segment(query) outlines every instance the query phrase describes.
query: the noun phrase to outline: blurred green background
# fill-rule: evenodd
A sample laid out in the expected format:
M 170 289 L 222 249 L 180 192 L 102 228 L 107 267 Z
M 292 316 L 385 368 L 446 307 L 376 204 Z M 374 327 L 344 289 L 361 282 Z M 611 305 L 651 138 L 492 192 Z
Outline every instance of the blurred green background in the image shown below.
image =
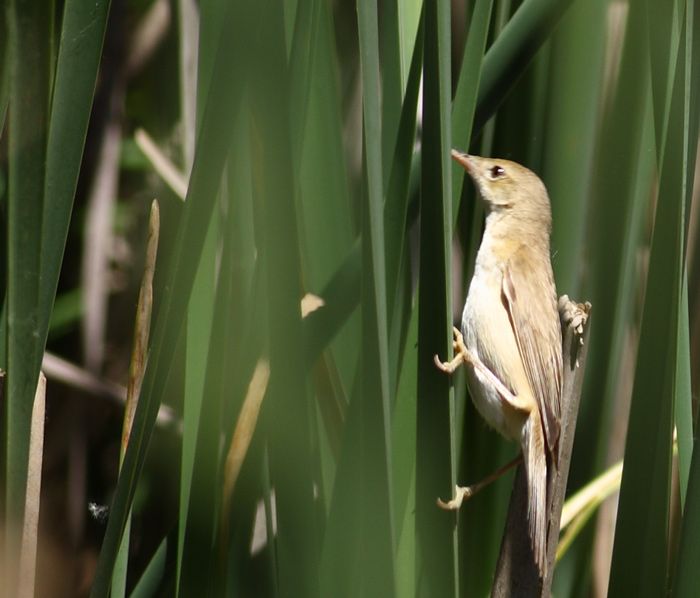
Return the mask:
M 594 482 L 593 498 L 576 511 L 554 579 L 554 596 L 697 596 L 694 566 L 700 558 L 700 452 L 695 452 L 700 326 L 700 272 L 696 172 L 700 71 L 700 17 L 694 0 L 257 0 L 5 0 L 0 7 L 0 194 L 3 236 L 0 365 L 6 372 L 2 402 L 2 575 L 7 596 L 290 596 L 472 597 L 489 595 L 504 526 L 512 473 L 470 500 L 456 516 L 435 508 L 456 483 L 473 483 L 516 455 L 518 448 L 498 438 L 472 409 L 461 372 L 450 380 L 434 368 L 432 355 L 451 356 L 452 323 L 458 323 L 483 225 L 483 210 L 461 168 L 450 163 L 450 148 L 519 161 L 540 175 L 550 192 L 553 213 L 552 256 L 559 293 L 593 304 L 589 351 L 569 483 L 569 495 Z M 134 325 L 146 259 L 150 204 L 159 201 L 160 232 L 148 355 L 132 357 L 133 338 L 148 333 L 148 312 Z M 127 385 L 140 395 L 126 455 L 121 439 Z M 601 474 L 624 457 L 624 472 L 604 491 L 594 484 Z M 40 367 L 48 379 L 45 399 L 34 399 Z

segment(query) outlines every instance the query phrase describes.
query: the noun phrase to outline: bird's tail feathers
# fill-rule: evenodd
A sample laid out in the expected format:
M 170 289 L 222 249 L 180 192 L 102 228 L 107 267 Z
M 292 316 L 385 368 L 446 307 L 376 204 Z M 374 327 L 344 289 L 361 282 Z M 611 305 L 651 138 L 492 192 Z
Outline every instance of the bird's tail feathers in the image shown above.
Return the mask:
M 530 538 L 536 563 L 542 577 L 546 576 L 547 543 L 547 467 L 545 441 L 539 413 L 535 409 L 528 418 L 523 437 L 523 450 L 527 477 L 528 491 L 528 525 Z

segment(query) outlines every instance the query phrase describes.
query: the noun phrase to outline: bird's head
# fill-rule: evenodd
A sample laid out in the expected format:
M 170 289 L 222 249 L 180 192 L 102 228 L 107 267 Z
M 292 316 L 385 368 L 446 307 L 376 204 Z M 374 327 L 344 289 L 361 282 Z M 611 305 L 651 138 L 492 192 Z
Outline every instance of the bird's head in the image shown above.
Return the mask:
M 508 160 L 478 157 L 452 150 L 452 156 L 468 173 L 476 185 L 490 212 L 495 212 L 509 220 L 513 219 L 541 224 L 547 228 L 551 227 L 551 210 L 546 188 L 540 179 L 533 172 L 519 164 Z

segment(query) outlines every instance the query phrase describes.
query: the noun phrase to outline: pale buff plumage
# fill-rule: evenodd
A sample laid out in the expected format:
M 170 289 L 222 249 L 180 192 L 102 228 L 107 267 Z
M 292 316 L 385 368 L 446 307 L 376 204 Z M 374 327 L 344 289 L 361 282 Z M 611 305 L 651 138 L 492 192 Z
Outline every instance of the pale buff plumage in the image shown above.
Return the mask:
M 486 225 L 464 309 L 462 323 L 463 343 L 457 338 L 458 355 L 451 364 L 439 364 L 442 369 L 452 371 L 461 360 L 467 364 L 467 378 L 469 390 L 478 411 L 500 434 L 521 444 L 528 481 L 528 509 L 529 529 L 536 563 L 544 576 L 546 565 L 547 511 L 547 463 L 557 463 L 561 405 L 561 383 L 562 373 L 561 332 L 550 255 L 551 208 L 545 187 L 536 175 L 522 166 L 507 160 L 481 158 L 453 152 L 453 156 L 470 174 L 487 205 Z M 446 505 L 454 509 L 462 503 L 460 496 Z

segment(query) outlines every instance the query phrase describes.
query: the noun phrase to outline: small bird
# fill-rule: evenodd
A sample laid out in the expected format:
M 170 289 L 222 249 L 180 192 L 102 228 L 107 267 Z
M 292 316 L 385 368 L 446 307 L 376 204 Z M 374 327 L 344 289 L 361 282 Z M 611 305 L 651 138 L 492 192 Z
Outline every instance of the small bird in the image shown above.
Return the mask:
M 476 408 L 489 424 L 505 437 L 520 442 L 526 472 L 528 489 L 528 527 L 535 560 L 542 577 L 546 574 L 547 530 L 548 510 L 547 483 L 548 467 L 557 466 L 561 407 L 562 354 L 561 328 L 557 306 L 557 298 L 550 257 L 551 210 L 546 187 L 532 171 L 512 161 L 473 156 L 452 150 L 452 156 L 471 176 L 487 206 L 486 224 L 462 316 L 462 332 L 454 328 L 456 356 L 451 362 L 443 363 L 435 356 L 438 368 L 450 373 L 463 363 L 467 365 L 467 383 Z M 465 496 L 471 496 L 473 488 L 458 488 L 455 497 L 448 503 L 440 503 L 444 508 L 457 509 Z

